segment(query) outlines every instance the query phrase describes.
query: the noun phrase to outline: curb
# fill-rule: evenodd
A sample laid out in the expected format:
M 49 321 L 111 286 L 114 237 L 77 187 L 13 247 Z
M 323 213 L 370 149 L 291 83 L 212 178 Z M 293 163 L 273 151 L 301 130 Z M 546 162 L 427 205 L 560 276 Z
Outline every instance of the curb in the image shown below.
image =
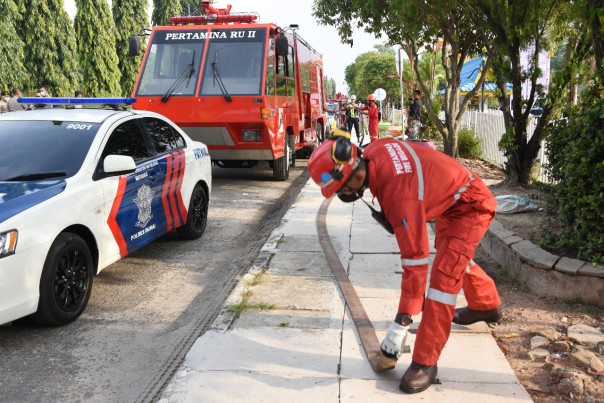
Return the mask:
M 531 242 L 520 237 L 505 228 L 498 220 L 493 220 L 480 244 L 499 265 L 508 270 L 517 278 L 528 286 L 536 295 L 553 297 L 567 301 L 579 301 L 583 303 L 604 307 L 604 266 L 600 265 L 594 267 L 590 262 L 558 256 L 544 250 Z
M 269 267 L 269 263 L 275 253 L 274 253 L 284 236 L 282 233 L 273 233 L 262 247 L 259 254 L 245 274 L 241 278 L 224 303 L 219 313 L 208 329 L 209 330 L 224 332 L 228 331 L 236 319 L 235 313 L 230 310 L 229 306 L 242 302 L 242 294 L 250 288 L 249 283 L 255 278 L 266 271 Z

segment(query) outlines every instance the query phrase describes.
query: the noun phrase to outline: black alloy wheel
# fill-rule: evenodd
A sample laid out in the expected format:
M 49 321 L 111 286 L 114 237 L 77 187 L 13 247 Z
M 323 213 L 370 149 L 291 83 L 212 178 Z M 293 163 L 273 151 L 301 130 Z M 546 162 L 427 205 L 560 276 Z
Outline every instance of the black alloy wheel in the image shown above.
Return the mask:
M 77 235 L 70 233 L 61 233 L 54 241 L 45 262 L 40 281 L 40 297 L 37 312 L 31 317 L 35 322 L 47 325 L 63 325 L 75 320 L 85 309 L 91 293 L 94 271 L 91 253 L 85 241 Z
M 208 215 L 208 198 L 204 189 L 201 185 L 197 184 L 193 191 L 189 205 L 189 209 L 187 215 L 187 221 L 184 226 L 177 229 L 178 234 L 182 237 L 188 239 L 196 239 L 202 236 L 206 227 Z

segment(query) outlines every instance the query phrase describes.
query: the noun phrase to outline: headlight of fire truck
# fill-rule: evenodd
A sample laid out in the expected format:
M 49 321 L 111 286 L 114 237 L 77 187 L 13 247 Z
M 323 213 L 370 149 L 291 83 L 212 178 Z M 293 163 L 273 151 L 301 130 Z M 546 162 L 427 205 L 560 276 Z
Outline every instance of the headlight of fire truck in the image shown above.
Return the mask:
M 261 130 L 257 129 L 244 129 L 242 132 L 242 140 L 246 142 L 257 142 L 261 141 Z

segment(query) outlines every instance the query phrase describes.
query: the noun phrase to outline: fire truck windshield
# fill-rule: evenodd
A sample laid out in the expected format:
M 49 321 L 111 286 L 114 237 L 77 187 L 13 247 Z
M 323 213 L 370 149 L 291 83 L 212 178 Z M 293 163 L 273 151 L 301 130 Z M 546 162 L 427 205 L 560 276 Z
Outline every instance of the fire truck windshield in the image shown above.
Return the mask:
M 137 92 L 137 96 L 166 96 L 169 92 L 169 96 L 188 95 L 193 95 L 195 91 L 201 58 L 207 34 L 207 30 L 202 32 L 191 30 L 171 31 L 157 31 L 153 36 Z M 175 87 L 175 83 L 180 80 L 183 82 Z M 185 81 L 183 75 L 187 76 Z M 189 72 L 193 74 L 184 74 Z
M 248 29 L 231 28 L 214 30 L 209 37 L 208 50 L 204 67 L 201 89 L 201 95 L 215 95 L 219 96 L 232 95 L 260 95 L 263 74 L 264 60 L 264 45 L 266 38 L 266 29 L 262 28 Z

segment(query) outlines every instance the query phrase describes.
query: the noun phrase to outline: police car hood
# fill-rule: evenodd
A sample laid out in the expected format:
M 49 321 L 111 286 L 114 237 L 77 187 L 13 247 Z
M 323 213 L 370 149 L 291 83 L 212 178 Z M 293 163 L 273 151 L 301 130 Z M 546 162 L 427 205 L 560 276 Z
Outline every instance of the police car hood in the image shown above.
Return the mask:
M 4 182 L 0 181 L 0 223 L 30 208 L 63 192 L 66 186 L 65 180 L 41 180 L 43 181 L 11 182 Z

